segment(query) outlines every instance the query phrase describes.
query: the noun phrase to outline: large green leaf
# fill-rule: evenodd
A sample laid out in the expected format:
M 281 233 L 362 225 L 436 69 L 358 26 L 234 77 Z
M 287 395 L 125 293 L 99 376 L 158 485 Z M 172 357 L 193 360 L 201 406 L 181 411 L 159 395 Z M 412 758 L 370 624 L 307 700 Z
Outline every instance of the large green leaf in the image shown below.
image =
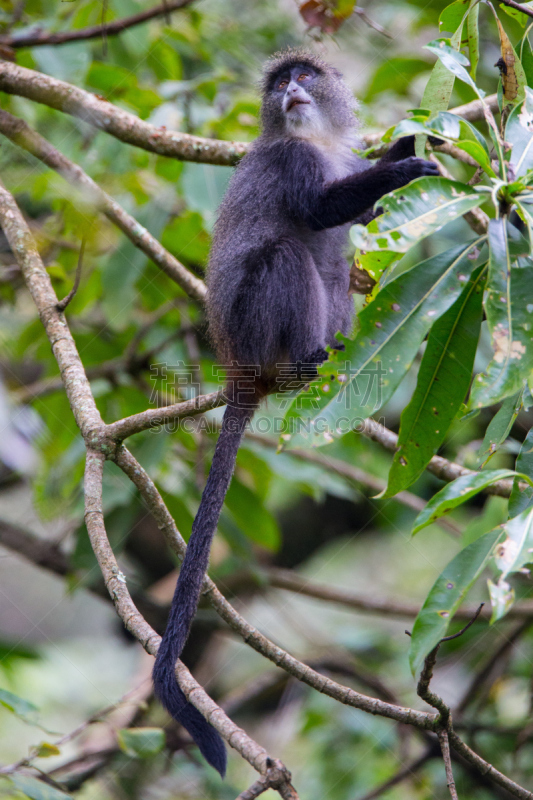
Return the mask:
M 533 487 L 529 486 L 521 490 L 519 480 L 515 479 L 509 503 L 509 515 L 513 517 L 530 507 L 533 503 Z M 516 471 L 528 475 L 529 478 L 533 480 L 533 427 L 528 432 L 517 457 L 515 467 Z
M 512 146 L 512 150 L 510 162 L 514 166 L 515 177 L 522 177 L 529 169 L 533 169 L 533 90 L 526 86 L 524 101 L 513 109 L 507 121 L 505 132 L 506 141 Z
M 455 557 L 445 568 L 431 589 L 414 623 L 411 639 L 409 657 L 412 673 L 416 674 L 421 668 L 426 657 L 445 635 L 450 621 L 469 590 L 484 569 L 492 554 L 495 546 L 502 534 L 501 530 L 497 529 L 484 535 L 458 553 Z
M 477 67 L 479 62 L 479 2 L 476 0 L 471 0 L 467 20 L 467 32 L 469 51 L 469 55 L 471 66 L 471 75 L 473 80 L 476 80 Z
M 293 402 L 285 418 L 287 432 L 282 435 L 282 445 L 297 446 L 320 446 L 349 431 L 363 419 L 376 411 L 390 398 L 418 352 L 419 347 L 430 327 L 455 301 L 468 281 L 475 265 L 470 256 L 484 237 L 465 245 L 460 245 L 424 261 L 384 286 L 374 299 L 359 315 L 359 331 L 355 341 L 345 340 L 346 351 L 336 355 L 320 369 L 321 384 L 312 384 L 309 391 L 301 393 Z
M 416 480 L 443 442 L 449 427 L 464 400 L 469 388 L 482 318 L 483 285 L 486 277 L 486 267 L 481 267 L 473 273 L 471 279 L 458 299 L 432 327 L 425 352 L 419 370 L 416 389 L 410 402 L 402 413 L 399 434 L 398 447 L 393 460 L 384 497 L 389 497 L 406 488 Z
M 432 112 L 445 111 L 448 107 L 455 80 L 455 77 L 439 59 L 434 66 L 424 91 L 421 103 L 422 108 L 428 109 Z M 461 45 L 463 24 L 461 21 L 450 41 L 451 46 L 458 50 Z M 416 136 L 415 152 L 418 157 L 424 157 L 426 136 Z M 456 25 L 456 18 L 452 18 L 447 24 Z
M 517 477 L 533 484 L 529 477 L 507 469 L 487 470 L 462 476 L 449 483 L 433 496 L 416 518 L 413 529 L 413 535 L 452 509 L 465 502 L 473 496 L 499 480 Z
M 512 264 L 504 218 L 489 221 L 490 260 L 489 265 L 489 278 L 485 303 L 486 314 L 493 347 L 494 355 L 485 372 L 475 377 L 470 402 L 470 408 L 479 408 L 494 404 L 519 391 L 533 369 L 533 270 L 528 266 L 520 267 Z
M 439 230 L 447 223 L 455 219 L 483 202 L 483 196 L 467 185 L 444 178 L 419 178 L 410 184 L 387 195 L 380 200 L 379 205 L 384 209 L 384 214 L 376 219 L 378 233 L 371 233 L 364 225 L 354 225 L 351 229 L 351 238 L 356 247 L 366 251 L 384 250 L 402 253 L 427 236 Z

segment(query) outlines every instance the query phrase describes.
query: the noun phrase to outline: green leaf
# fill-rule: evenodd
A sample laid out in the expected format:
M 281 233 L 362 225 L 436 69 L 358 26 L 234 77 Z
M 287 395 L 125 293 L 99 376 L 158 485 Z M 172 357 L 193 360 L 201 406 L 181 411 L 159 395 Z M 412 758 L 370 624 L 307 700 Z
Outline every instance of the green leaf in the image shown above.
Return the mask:
M 446 634 L 449 623 L 471 587 L 483 570 L 491 557 L 494 547 L 502 534 L 501 530 L 495 530 L 486 534 L 459 552 L 445 568 L 431 589 L 414 623 L 410 645 L 409 659 L 412 673 L 415 675 L 421 668 L 426 657 Z
M 17 773 L 9 774 L 9 779 L 17 789 L 33 800 L 72 800 L 72 796 L 61 791 L 50 785 L 30 776 Z
M 442 38 L 434 40 L 424 47 L 436 55 L 440 60 L 445 68 L 453 75 L 469 85 L 480 99 L 485 96 L 485 92 L 479 89 L 465 68 L 469 63 L 468 59 L 451 45 L 450 40 Z M 425 105 L 423 100 L 422 105 Z
M 282 446 L 320 446 L 349 431 L 384 404 L 393 394 L 402 378 L 410 367 L 429 328 L 455 301 L 468 281 L 475 265 L 470 257 L 472 249 L 479 245 L 484 237 L 448 250 L 422 262 L 385 285 L 370 304 L 359 315 L 359 331 L 354 341 L 345 340 L 346 350 L 332 357 L 319 371 L 322 378 L 321 384 L 312 384 L 309 391 L 299 394 L 293 402 L 285 418 L 286 431 L 281 438 Z
M 504 12 L 514 19 L 523 27 L 530 21 L 531 17 L 527 15 L 515 8 L 506 5 L 500 2 L 499 6 Z M 533 2 L 527 2 L 519 4 L 523 6 L 533 10 Z
M 387 488 L 384 497 L 390 497 L 411 485 L 419 476 L 443 442 L 449 427 L 465 398 L 469 388 L 482 318 L 483 285 L 486 277 L 486 266 L 476 270 L 459 298 L 433 326 L 430 332 L 426 349 L 419 370 L 416 389 L 410 402 L 401 415 L 398 444 L 389 475 Z
M 522 407 L 522 390 L 519 393 L 504 400 L 501 407 L 492 419 L 487 427 L 483 442 L 479 452 L 476 468 L 481 469 L 497 451 L 507 438 L 514 423 Z
M 533 169 L 533 90 L 526 86 L 525 91 L 525 98 L 522 104 L 515 106 L 511 112 L 506 124 L 505 137 L 506 141 L 513 146 L 510 162 L 514 166 L 515 177 L 522 177 L 529 169 Z
M 434 495 L 417 517 L 412 531 L 413 535 L 443 515 L 466 501 L 498 480 L 517 477 L 521 480 L 526 480 L 533 485 L 528 476 L 519 474 L 512 470 L 504 469 L 488 470 L 462 476 L 449 483 Z
M 269 550 L 276 551 L 281 543 L 281 536 L 276 519 L 265 507 L 255 493 L 234 477 L 225 498 L 225 504 L 237 524 L 248 538 Z
M 423 95 L 421 103 L 422 108 L 428 109 L 432 112 L 445 111 L 448 107 L 455 80 L 454 74 L 449 71 L 440 59 L 439 59 L 434 66 Z M 450 41 L 451 46 L 457 50 L 461 45 L 463 24 L 460 24 Z M 419 157 L 424 157 L 425 137 L 417 137 L 415 149 L 416 155 Z
M 520 59 L 525 73 L 527 84 L 529 86 L 533 86 L 533 54 L 528 37 L 529 33 L 529 28 L 518 46 Z
M 0 688 L 0 704 L 19 718 L 29 724 L 36 724 L 36 716 L 38 712 L 38 708 L 30 702 L 14 694 L 7 690 Z
M 455 32 L 462 22 L 471 0 L 455 0 L 442 11 L 439 17 L 439 31 Z
M 519 480 L 515 478 L 512 491 L 509 501 L 509 515 L 513 517 L 530 507 L 533 503 L 533 487 L 528 486 L 521 491 L 519 484 Z M 526 475 L 533 480 L 533 428 L 531 428 L 527 434 L 516 460 L 515 467 L 516 471 Z
M 475 0 L 471 0 L 470 7 L 467 19 L 467 32 L 469 51 L 469 56 L 471 64 L 471 75 L 473 80 L 476 81 L 477 68 L 479 61 L 479 3 Z
M 376 218 L 378 233 L 371 233 L 364 225 L 354 225 L 351 229 L 351 238 L 356 247 L 366 251 L 385 250 L 402 253 L 427 236 L 441 229 L 448 222 L 455 219 L 483 202 L 481 194 L 465 184 L 444 178 L 418 178 L 410 184 L 387 195 L 380 200 L 379 204 L 384 210 L 384 214 Z
M 145 727 L 141 728 L 131 728 L 118 730 L 117 739 L 120 749 L 127 755 L 134 758 L 149 758 L 161 752 L 165 745 L 165 733 L 161 728 L 151 727 Z
M 489 224 L 489 239 L 490 247 L 489 276 L 485 306 L 488 326 L 491 336 L 494 355 L 485 372 L 476 376 L 471 393 L 470 408 L 479 408 L 494 404 L 519 391 L 533 369 L 533 272 L 530 266 L 520 267 L 512 264 L 504 219 L 492 219 Z

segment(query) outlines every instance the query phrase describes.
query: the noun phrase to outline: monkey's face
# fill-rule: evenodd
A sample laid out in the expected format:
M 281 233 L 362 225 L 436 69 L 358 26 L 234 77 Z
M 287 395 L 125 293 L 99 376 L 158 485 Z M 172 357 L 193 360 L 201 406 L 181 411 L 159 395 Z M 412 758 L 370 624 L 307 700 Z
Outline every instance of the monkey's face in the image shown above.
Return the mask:
M 347 125 L 353 125 L 352 103 L 347 94 L 347 90 L 338 73 L 327 65 L 322 69 L 318 63 L 316 67 L 307 60 L 287 60 L 279 68 L 268 75 L 264 87 L 262 114 L 264 130 L 272 134 L 293 136 L 305 138 L 328 138 L 334 130 Z

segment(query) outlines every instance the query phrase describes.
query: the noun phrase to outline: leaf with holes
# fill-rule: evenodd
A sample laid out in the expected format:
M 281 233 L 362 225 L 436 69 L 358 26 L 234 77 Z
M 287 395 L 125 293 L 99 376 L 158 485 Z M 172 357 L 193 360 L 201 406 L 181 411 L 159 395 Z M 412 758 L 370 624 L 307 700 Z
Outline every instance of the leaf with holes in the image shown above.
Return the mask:
M 474 381 L 469 405 L 471 409 L 484 407 L 494 404 L 519 391 L 533 369 L 533 269 L 529 264 L 522 267 L 512 263 L 504 219 L 492 219 L 489 224 L 489 240 L 490 248 L 489 271 L 485 308 L 494 354 L 484 373 L 477 375 Z
M 494 548 L 503 533 L 498 529 L 482 536 L 459 552 L 445 568 L 431 589 L 415 621 L 411 637 L 409 656 L 411 670 L 414 675 L 420 670 L 426 657 L 446 634 L 450 622 L 471 587 L 482 572 L 492 555 Z
M 510 162 L 514 166 L 515 177 L 522 177 L 529 169 L 533 169 L 533 90 L 526 86 L 524 102 L 514 107 L 506 123 L 505 136 L 506 140 L 512 147 L 512 152 Z
M 470 65 L 467 58 L 453 47 L 448 39 L 442 38 L 431 41 L 425 48 L 435 54 L 440 60 L 445 68 L 453 75 L 469 85 L 475 92 L 479 98 L 483 98 L 485 94 L 475 83 L 467 71 L 465 67 Z
M 482 469 L 490 459 L 498 450 L 507 438 L 516 419 L 522 407 L 522 401 L 523 391 L 504 400 L 501 407 L 492 419 L 487 427 L 485 435 L 478 455 L 476 469 Z
M 481 204 L 484 199 L 480 194 L 466 184 L 443 178 L 423 177 L 381 198 L 378 205 L 383 208 L 384 213 L 376 219 L 377 233 L 371 233 L 364 225 L 354 225 L 351 229 L 351 237 L 355 246 L 366 251 L 378 251 L 383 250 L 404 253 L 419 241 L 442 228 L 446 224 Z
M 509 516 L 514 517 L 533 505 L 533 487 L 529 486 L 521 489 L 519 480 L 515 478 L 509 502 Z M 516 471 L 527 475 L 533 480 L 533 427 L 528 432 L 517 457 L 515 465 Z

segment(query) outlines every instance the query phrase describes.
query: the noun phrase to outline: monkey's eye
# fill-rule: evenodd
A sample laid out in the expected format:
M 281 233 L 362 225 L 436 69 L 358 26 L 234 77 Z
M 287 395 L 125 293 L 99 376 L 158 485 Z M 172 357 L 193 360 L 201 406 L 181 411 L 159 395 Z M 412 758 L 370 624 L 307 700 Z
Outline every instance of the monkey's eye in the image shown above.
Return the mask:
M 288 81 L 286 80 L 281 80 L 278 85 L 278 89 L 282 89 L 286 87 L 288 85 Z
M 298 81 L 306 80 L 305 79 L 309 77 L 309 75 L 305 73 L 299 74 Z

